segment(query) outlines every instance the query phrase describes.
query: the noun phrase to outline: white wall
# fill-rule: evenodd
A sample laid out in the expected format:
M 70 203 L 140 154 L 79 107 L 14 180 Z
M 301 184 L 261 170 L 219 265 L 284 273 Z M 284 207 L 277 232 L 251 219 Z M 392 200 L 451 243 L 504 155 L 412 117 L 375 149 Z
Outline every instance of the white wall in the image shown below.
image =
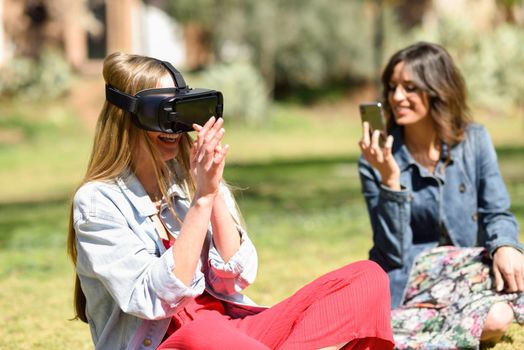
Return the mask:
M 141 11 L 140 53 L 144 55 L 149 56 L 168 61 L 173 64 L 176 68 L 182 68 L 186 65 L 185 58 L 185 47 L 183 35 L 183 30 L 182 26 L 176 23 L 173 18 L 160 9 L 153 6 L 143 5 Z

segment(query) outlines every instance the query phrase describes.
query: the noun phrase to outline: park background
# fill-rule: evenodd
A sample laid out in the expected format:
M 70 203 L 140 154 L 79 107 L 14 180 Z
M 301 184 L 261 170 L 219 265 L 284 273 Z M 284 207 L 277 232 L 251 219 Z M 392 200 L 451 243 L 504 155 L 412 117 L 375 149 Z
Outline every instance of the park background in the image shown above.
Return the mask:
M 260 267 L 257 281 L 246 293 L 261 304 L 272 305 L 317 276 L 346 263 L 365 258 L 371 245 L 371 233 L 364 201 L 361 196 L 357 169 L 359 129 L 358 102 L 375 100 L 379 95 L 378 78 L 385 60 L 392 52 L 418 40 L 438 42 L 447 47 L 466 76 L 474 118 L 488 127 L 497 148 L 501 170 L 512 199 L 512 211 L 517 215 L 523 237 L 524 217 L 524 1 L 500 0 L 284 0 L 0 0 L 0 349 L 92 349 L 88 326 L 73 320 L 72 291 L 74 272 L 65 250 L 69 202 L 86 169 L 96 119 L 104 97 L 100 62 L 107 53 L 118 51 L 143 54 L 169 60 L 182 71 L 189 85 L 220 89 L 225 95 L 226 142 L 231 145 L 225 177 L 233 186 L 251 236 L 258 248 Z M 495 349 L 524 349 L 524 329 L 516 325 Z

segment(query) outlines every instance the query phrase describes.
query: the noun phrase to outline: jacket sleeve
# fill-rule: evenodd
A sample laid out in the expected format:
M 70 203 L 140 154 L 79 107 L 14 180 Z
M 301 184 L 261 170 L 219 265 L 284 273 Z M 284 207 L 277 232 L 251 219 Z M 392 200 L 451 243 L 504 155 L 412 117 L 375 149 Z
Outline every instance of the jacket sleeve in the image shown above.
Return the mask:
M 393 268 L 403 267 L 405 260 L 405 253 L 411 244 L 413 235 L 410 225 L 410 194 L 408 190 L 394 191 L 381 184 L 380 176 L 362 156 L 359 161 L 359 172 L 362 190 L 367 206 L 373 232 L 373 243 L 372 254 L 374 259 L 378 259 L 379 263 L 384 262 L 388 267 Z
M 241 243 L 237 252 L 231 257 L 227 263 L 223 260 L 211 239 L 209 250 L 208 261 L 208 268 L 206 274 L 207 281 L 210 288 L 215 292 L 224 295 L 230 295 L 241 291 L 254 282 L 257 273 L 258 265 L 258 259 L 256 250 L 254 245 L 249 238 L 246 231 L 240 225 L 241 220 L 232 195 L 227 186 L 222 185 L 221 190 L 224 194 L 225 201 L 230 212 L 237 224 L 237 229 L 241 238 Z
M 502 246 L 511 246 L 523 252 L 523 247 L 518 240 L 518 224 L 513 214 L 509 211 L 510 205 L 510 198 L 499 169 L 496 152 L 488 132 L 484 127 L 479 126 L 474 129 L 472 134 L 476 165 L 478 200 L 478 217 L 480 226 L 481 240 L 492 255 L 496 249 Z
M 134 233 L 117 207 L 109 198 L 99 191 L 90 190 L 77 193 L 73 204 L 75 215 L 74 225 L 78 253 L 77 262 L 77 272 L 80 276 L 99 280 L 121 309 L 125 312 L 141 318 L 152 319 L 158 319 L 170 316 L 175 310 L 187 297 L 191 297 L 201 294 L 204 290 L 198 290 L 198 281 L 193 281 L 190 287 L 185 286 L 172 272 L 174 264 L 171 248 L 159 257 Z

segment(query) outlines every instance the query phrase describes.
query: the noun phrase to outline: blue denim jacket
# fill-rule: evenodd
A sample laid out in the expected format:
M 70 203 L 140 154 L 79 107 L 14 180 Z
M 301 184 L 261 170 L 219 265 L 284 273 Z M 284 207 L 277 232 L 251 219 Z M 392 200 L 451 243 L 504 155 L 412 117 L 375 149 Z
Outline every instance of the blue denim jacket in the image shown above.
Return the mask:
M 370 251 L 370 258 L 382 266 L 389 275 L 392 301 L 392 308 L 401 305 L 411 267 L 416 257 L 422 250 L 437 246 L 447 234 L 446 243 L 461 247 L 485 246 L 491 254 L 500 246 L 512 246 L 522 251 L 522 247 L 518 240 L 518 225 L 513 215 L 509 212 L 510 200 L 498 167 L 496 154 L 487 130 L 479 124 L 471 124 L 466 131 L 466 136 L 463 141 L 451 148 L 451 160 L 446 167 L 445 162 L 449 151 L 444 144 L 441 158 L 433 175 L 413 159 L 404 143 L 401 128 L 393 129 L 394 142 L 392 151 L 401 171 L 400 181 L 402 190 L 394 191 L 382 185 L 380 175 L 362 156 L 359 162 L 359 170 L 362 188 L 371 222 L 373 233 L 373 246 Z
M 152 216 L 156 214 L 156 209 L 133 172 L 128 173 L 114 181 L 85 183 L 76 193 L 73 204 L 77 247 L 78 251 L 77 271 L 87 302 L 86 310 L 92 336 L 96 349 L 156 349 L 164 336 L 173 315 L 191 298 L 201 294 L 205 291 L 226 302 L 226 311 L 233 316 L 243 316 L 261 310 L 250 299 L 238 293 L 254 281 L 257 270 L 257 256 L 255 248 L 244 231 L 239 227 L 242 239 L 241 246 L 234 256 L 225 264 L 213 244 L 211 226 L 208 232 L 197 268 L 190 287 L 183 284 L 172 272 L 175 263 L 170 249 L 166 250 L 157 232 Z M 182 221 L 190 205 L 190 200 L 176 184 L 170 191 L 177 214 Z M 164 203 L 160 212 L 162 220 L 176 239 L 181 226 Z M 228 205 L 234 216 L 236 211 L 231 195 L 225 186 L 221 186 Z

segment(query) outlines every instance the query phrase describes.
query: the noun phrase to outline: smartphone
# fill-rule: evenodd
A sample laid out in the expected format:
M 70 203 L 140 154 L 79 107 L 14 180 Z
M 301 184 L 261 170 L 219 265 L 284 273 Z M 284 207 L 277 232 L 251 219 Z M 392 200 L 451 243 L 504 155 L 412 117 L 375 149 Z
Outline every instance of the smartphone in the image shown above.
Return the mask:
M 362 123 L 366 121 L 370 124 L 370 134 L 375 130 L 380 130 L 381 135 L 379 141 L 381 147 L 383 147 L 385 143 L 387 136 L 386 125 L 386 121 L 384 115 L 382 104 L 381 102 L 372 102 L 368 103 L 363 103 L 359 105 L 360 114 Z

